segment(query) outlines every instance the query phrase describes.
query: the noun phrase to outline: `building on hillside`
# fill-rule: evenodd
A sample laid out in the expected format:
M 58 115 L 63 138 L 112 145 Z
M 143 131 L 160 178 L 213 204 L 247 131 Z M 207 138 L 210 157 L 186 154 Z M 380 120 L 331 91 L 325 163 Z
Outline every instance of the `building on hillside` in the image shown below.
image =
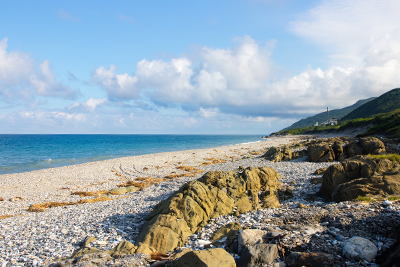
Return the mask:
M 334 118 L 331 118 L 329 124 L 332 125 L 337 125 L 338 123 L 338 119 Z

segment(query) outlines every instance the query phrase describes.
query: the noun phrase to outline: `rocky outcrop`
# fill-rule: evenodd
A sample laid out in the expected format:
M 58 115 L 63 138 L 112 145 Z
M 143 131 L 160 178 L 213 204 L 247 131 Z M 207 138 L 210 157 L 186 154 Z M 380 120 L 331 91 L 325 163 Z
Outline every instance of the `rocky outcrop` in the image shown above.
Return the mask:
M 324 162 L 341 161 L 359 155 L 366 155 L 371 154 L 375 155 L 384 153 L 386 151 L 384 143 L 376 137 L 359 138 L 335 137 L 337 138 L 318 139 L 301 142 L 291 146 L 277 147 L 272 147 L 263 155 L 261 157 L 274 162 L 287 161 L 307 156 L 307 160 L 311 162 Z M 309 147 L 306 149 L 300 149 L 303 147 Z
M 400 165 L 388 159 L 374 159 L 364 156 L 359 156 L 331 166 L 324 172 L 321 189 L 317 194 L 329 201 L 333 200 L 338 202 L 348 200 L 353 200 L 359 196 L 374 195 L 395 195 L 400 194 L 400 183 L 398 170 Z
M 166 253 L 179 246 L 184 245 L 189 235 L 193 234 L 199 229 L 207 224 L 208 220 L 222 215 L 231 214 L 239 215 L 248 211 L 258 209 L 260 199 L 263 207 L 279 206 L 278 195 L 282 185 L 277 180 L 279 176 L 276 171 L 268 167 L 260 168 L 252 168 L 250 167 L 241 172 L 231 171 L 217 171 L 209 172 L 196 181 L 190 182 L 183 186 L 166 200 L 159 203 L 146 218 L 147 222 L 143 227 L 136 240 L 138 247 L 136 253 L 141 252 L 149 254 L 155 251 Z M 263 190 L 261 199 L 258 198 L 258 193 Z
M 313 162 L 323 162 L 342 161 L 349 158 L 359 155 L 366 155 L 371 154 L 376 155 L 381 154 L 385 152 L 385 146 L 383 142 L 377 138 L 373 137 L 366 137 L 368 138 L 349 139 L 345 138 L 341 138 L 321 139 L 310 144 L 308 148 L 308 161 Z

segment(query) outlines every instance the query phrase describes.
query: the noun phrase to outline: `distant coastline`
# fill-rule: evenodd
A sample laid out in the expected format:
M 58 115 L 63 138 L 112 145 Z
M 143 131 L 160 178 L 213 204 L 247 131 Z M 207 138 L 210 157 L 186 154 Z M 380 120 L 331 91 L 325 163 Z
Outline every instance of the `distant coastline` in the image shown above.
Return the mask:
M 58 135 L 50 134 L 0 134 L 0 149 L 1 153 L 0 162 L 0 174 L 6 174 L 26 172 L 43 169 L 73 165 L 84 163 L 130 156 L 134 156 L 166 152 L 209 148 L 221 146 L 264 141 L 261 135 L 151 135 L 129 135 L 107 134 L 83 134 L 79 135 L 73 134 L 62 134 Z

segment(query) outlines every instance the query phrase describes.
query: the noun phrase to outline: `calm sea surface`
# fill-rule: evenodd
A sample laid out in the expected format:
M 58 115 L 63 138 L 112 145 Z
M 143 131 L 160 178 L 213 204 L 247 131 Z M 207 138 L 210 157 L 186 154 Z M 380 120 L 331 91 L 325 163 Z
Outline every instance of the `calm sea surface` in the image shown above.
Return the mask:
M 154 153 L 206 148 L 219 146 L 261 141 L 261 136 L 249 135 L 0 135 L 0 174 L 25 172 L 35 170 L 71 165 L 120 157 L 141 155 Z

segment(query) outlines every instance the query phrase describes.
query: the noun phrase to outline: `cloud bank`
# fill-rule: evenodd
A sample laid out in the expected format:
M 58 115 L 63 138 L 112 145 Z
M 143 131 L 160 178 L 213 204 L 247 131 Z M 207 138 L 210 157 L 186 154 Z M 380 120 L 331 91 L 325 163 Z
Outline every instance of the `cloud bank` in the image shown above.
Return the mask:
M 257 117 L 292 117 L 298 114 L 312 114 L 328 107 L 339 108 L 352 104 L 360 99 L 376 96 L 400 85 L 400 75 L 400 18 L 396 12 L 400 7 L 400 3 L 393 1 L 354 0 L 350 1 L 338 1 L 325 1 L 320 5 L 299 16 L 297 20 L 290 23 L 290 30 L 300 37 L 317 44 L 327 53 L 331 61 L 331 67 L 324 69 L 308 67 L 298 74 L 289 77 L 277 78 L 283 76 L 276 70 L 280 68 L 270 59 L 273 52 L 272 42 L 261 44 L 249 36 L 237 38 L 234 48 L 219 49 L 202 46 L 196 55 L 174 58 L 168 61 L 144 59 L 136 64 L 136 72 L 132 74 L 117 74 L 115 65 L 108 68 L 101 66 L 92 74 L 92 80 L 106 90 L 110 99 L 126 101 L 145 98 L 156 105 L 163 106 L 179 105 L 186 110 L 198 109 L 200 116 L 207 117 L 213 116 L 218 112 Z

